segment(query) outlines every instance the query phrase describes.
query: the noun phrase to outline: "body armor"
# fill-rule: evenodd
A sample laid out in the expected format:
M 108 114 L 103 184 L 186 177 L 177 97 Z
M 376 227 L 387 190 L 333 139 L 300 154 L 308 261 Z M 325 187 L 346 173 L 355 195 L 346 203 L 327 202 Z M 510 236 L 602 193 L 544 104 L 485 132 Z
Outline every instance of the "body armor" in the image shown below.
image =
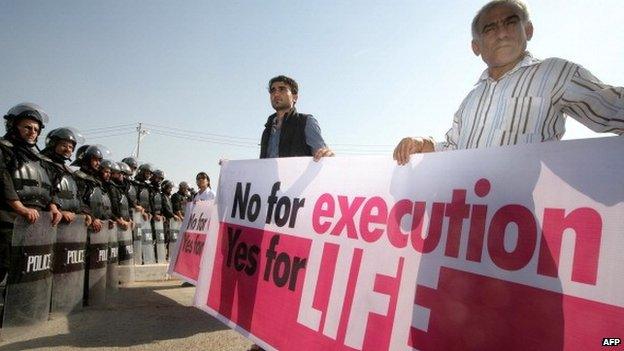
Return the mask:
M 51 201 L 51 190 L 52 186 L 47 172 L 41 165 L 40 161 L 29 160 L 25 163 L 11 175 L 13 180 L 14 186 L 20 200 L 26 207 L 30 207 L 47 208 Z
M 170 196 L 168 196 L 162 195 L 163 203 L 163 207 L 168 209 L 169 212 L 173 212 L 172 208 L 172 204 Z
M 59 186 L 58 193 L 55 197 L 56 201 L 62 210 L 74 212 L 79 212 L 80 206 L 80 201 L 78 197 L 78 187 L 72 175 L 68 173 L 64 173 L 60 181 Z
M 145 209 L 149 209 L 150 208 L 149 191 L 147 188 L 142 188 L 139 193 L 138 195 L 138 199 L 139 205 Z
M 126 191 L 127 195 L 132 202 L 136 204 L 137 200 L 137 189 L 135 185 L 132 182 L 128 181 Z
M 163 203 L 162 194 L 159 192 L 154 192 L 152 200 L 153 206 L 152 210 L 153 214 L 160 214 L 162 213 L 162 209 Z
M 110 219 L 112 216 L 112 212 L 110 199 L 107 193 L 103 191 L 101 187 L 95 187 L 92 192 L 89 198 L 89 203 L 92 213 L 96 218 L 101 219 Z
M 125 193 L 121 192 L 121 197 L 119 203 L 119 210 L 121 214 L 121 216 L 125 219 L 129 219 L 130 217 L 130 212 L 128 199 Z

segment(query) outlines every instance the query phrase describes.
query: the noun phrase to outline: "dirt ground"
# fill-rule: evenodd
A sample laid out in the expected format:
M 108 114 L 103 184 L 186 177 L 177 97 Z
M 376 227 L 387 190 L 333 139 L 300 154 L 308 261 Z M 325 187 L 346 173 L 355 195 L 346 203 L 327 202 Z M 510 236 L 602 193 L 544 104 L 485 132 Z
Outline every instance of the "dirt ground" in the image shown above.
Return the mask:
M 207 314 L 191 306 L 195 287 L 182 287 L 179 281 L 161 282 L 135 283 L 119 290 L 106 307 L 88 308 L 67 317 L 56 317 L 40 326 L 30 328 L 27 334 L 8 340 L 0 339 L 0 351 L 17 350 L 76 350 L 81 349 L 104 350 L 212 350 L 247 350 L 251 344 L 247 339 Z

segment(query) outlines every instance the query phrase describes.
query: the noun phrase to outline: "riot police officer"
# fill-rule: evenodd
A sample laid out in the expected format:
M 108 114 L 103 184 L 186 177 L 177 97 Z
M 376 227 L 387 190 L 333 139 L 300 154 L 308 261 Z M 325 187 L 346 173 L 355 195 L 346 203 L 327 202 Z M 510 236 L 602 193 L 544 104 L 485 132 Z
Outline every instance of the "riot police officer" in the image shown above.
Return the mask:
M 93 219 L 90 227 L 96 232 L 100 231 L 102 227 L 102 221 L 110 220 L 112 213 L 110 199 L 103 186 L 98 175 L 100 164 L 104 157 L 110 153 L 106 148 L 101 145 L 89 145 L 76 161 L 80 168 L 75 174 L 80 198 L 84 206 L 86 213 L 90 215 Z
M 149 181 L 152 175 L 153 167 L 150 163 L 146 163 L 139 166 L 137 173 L 134 180 L 135 180 L 137 192 L 137 201 L 138 205 L 142 207 L 143 211 L 143 216 L 144 220 L 148 220 L 151 212 L 150 187 Z
M 183 219 L 173 212 L 171 198 L 171 193 L 173 189 L 173 183 L 168 180 L 164 180 L 161 184 L 163 205 L 162 206 L 162 213 L 164 217 L 164 221 L 165 243 L 169 249 L 169 244 L 172 240 L 176 239 L 172 239 L 171 228 L 171 220 L 180 221 Z M 167 258 L 171 254 L 167 251 Z
M 131 212 L 133 209 L 140 212 L 144 211 L 142 207 L 138 204 L 137 197 L 137 182 L 133 178 L 138 168 L 138 161 L 133 157 L 127 157 L 117 164 L 121 167 L 124 177 L 124 188 L 130 204 Z
M 122 161 L 123 162 L 117 162 L 120 172 L 116 174 L 114 172 L 112 177 L 114 184 L 117 185 L 121 192 L 126 198 L 128 203 L 128 208 L 129 218 L 132 219 L 132 211 L 135 209 L 140 211 L 143 209 L 136 204 L 136 188 L 131 178 L 134 172 L 128 164 Z M 132 191 L 132 195 L 130 194 Z
M 177 214 L 173 211 L 172 200 L 172 196 L 173 184 L 170 180 L 165 180 L 161 183 L 163 203 L 163 208 L 162 212 L 165 218 L 168 220 L 173 218 L 174 220 L 181 221 L 182 217 Z
M 129 177 L 131 177 L 137 170 L 139 166 L 137 159 L 131 156 L 123 159 L 122 159 L 121 163 L 122 162 L 129 166 L 131 173 Z
M 130 217 L 127 197 L 123 191 L 113 180 L 113 178 L 119 179 L 121 175 L 121 169 L 117 163 L 107 159 L 104 159 L 100 165 L 99 173 L 102 184 L 111 201 L 111 219 L 117 223 L 117 225 L 123 229 L 127 229 L 130 225 Z
M 184 213 L 186 205 L 186 203 L 190 200 L 188 190 L 188 183 L 183 181 L 179 183 L 178 191 L 171 196 L 171 200 L 172 208 L 173 212 L 180 217 L 184 217 Z
M 75 128 L 66 127 L 54 129 L 47 134 L 45 143 L 46 147 L 42 150 L 42 154 L 52 161 L 52 165 L 53 183 L 57 184 L 54 199 L 55 204 L 59 207 L 63 217 L 63 221 L 69 223 L 73 222 L 76 213 L 80 213 L 84 212 L 83 205 L 79 198 L 77 185 L 72 171 L 64 162 L 69 161 L 77 144 L 84 142 L 84 138 Z
M 19 216 L 34 224 L 40 216 L 39 211 L 50 210 L 52 217 L 52 224 L 56 225 L 60 222 L 62 215 L 52 200 L 53 194 L 53 185 L 41 155 L 37 151 L 36 142 L 48 118 L 47 114 L 37 105 L 30 103 L 23 103 L 12 107 L 4 117 L 5 121 L 6 133 L 0 141 L 0 191 L 2 198 L 0 205 L 0 283 L 9 273 L 9 278 L 19 276 L 20 272 L 11 270 L 19 267 L 11 267 L 11 258 L 17 254 L 11 246 L 15 219 Z
M 157 169 L 152 173 L 150 180 L 150 186 L 149 190 L 152 209 L 152 215 L 154 216 L 154 220 L 158 221 L 162 220 L 163 200 L 163 196 L 161 192 L 160 185 L 164 178 L 164 171 Z

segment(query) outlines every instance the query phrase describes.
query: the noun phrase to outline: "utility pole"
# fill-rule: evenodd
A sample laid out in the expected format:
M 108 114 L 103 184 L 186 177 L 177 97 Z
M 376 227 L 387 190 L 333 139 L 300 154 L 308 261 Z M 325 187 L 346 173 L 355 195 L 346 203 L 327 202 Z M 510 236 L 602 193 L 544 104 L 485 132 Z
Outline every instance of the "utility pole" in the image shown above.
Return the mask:
M 140 145 L 141 141 L 145 135 L 149 134 L 149 131 L 143 128 L 141 122 L 139 122 L 136 131 L 137 129 L 138 134 L 137 135 L 137 141 L 136 154 L 136 158 L 139 159 Z

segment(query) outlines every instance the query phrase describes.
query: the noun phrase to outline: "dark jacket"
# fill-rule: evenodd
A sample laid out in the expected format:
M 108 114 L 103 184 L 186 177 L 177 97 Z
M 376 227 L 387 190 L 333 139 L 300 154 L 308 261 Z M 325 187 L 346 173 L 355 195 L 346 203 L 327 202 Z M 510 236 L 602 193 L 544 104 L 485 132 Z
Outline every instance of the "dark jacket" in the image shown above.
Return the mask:
M 278 156 L 281 157 L 312 156 L 312 148 L 306 144 L 305 129 L 309 115 L 299 113 L 294 109 L 285 116 L 281 126 Z M 269 116 L 262 134 L 260 158 L 268 158 L 268 146 L 272 127 L 277 114 Z
M 185 203 L 189 201 L 189 197 L 182 194 L 178 192 L 176 192 L 171 196 L 172 210 L 173 212 L 177 214 L 179 212 L 183 214 L 184 214 L 185 208 Z

